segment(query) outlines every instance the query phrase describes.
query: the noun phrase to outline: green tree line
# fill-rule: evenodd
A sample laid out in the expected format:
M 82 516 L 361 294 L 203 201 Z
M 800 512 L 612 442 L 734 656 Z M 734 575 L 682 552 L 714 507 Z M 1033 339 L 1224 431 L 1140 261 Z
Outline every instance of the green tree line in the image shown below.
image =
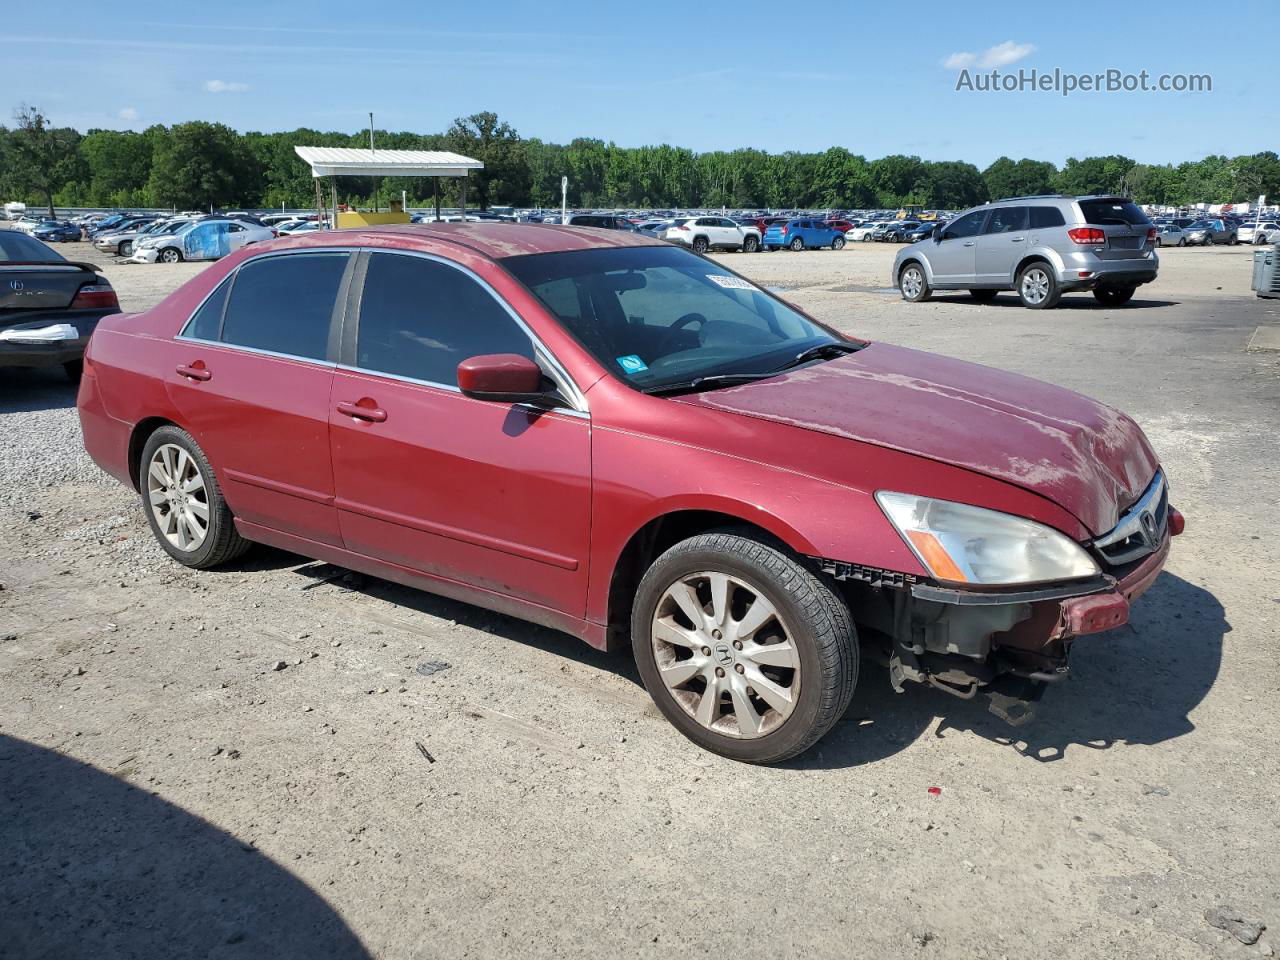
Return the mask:
M 376 131 L 376 145 L 382 149 L 452 150 L 484 161 L 485 169 L 469 179 L 468 200 L 476 205 L 559 206 L 561 175 L 569 177 L 568 203 L 573 207 L 887 208 L 907 204 L 956 209 L 1002 197 L 1043 193 L 1119 193 L 1145 203 L 1242 202 L 1264 194 L 1280 197 L 1280 158 L 1272 151 L 1233 157 L 1214 155 L 1177 164 L 1143 164 L 1121 155 L 1068 159 L 1061 168 L 1049 161 L 1001 157 L 983 170 L 964 161 L 933 161 L 897 154 L 871 160 L 838 146 L 816 154 L 794 151 L 771 153 L 754 148 L 701 152 L 669 145 L 625 147 L 589 137 L 558 145 L 522 136 L 491 112 L 458 118 L 444 133 Z M 131 131 L 96 129 L 83 133 L 53 126 L 38 108 L 22 107 L 12 127 L 0 126 L 0 195 L 38 206 L 174 207 L 184 209 L 247 207 L 306 207 L 314 204 L 315 188 L 308 167 L 294 154 L 294 145 L 368 146 L 367 131 L 348 133 L 302 128 L 285 132 L 238 132 L 221 124 L 198 121 Z M 386 203 L 406 190 L 411 206 L 431 203 L 433 179 L 339 178 L 340 198 L 357 204 Z M 443 203 L 457 202 L 457 182 L 442 179 L 438 186 Z

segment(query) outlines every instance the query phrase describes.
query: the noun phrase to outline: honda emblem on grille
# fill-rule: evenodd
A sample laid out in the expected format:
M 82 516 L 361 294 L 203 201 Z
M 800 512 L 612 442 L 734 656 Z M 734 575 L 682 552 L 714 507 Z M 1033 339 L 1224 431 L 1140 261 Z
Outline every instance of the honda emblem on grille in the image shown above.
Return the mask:
M 1156 522 L 1154 515 L 1148 510 L 1143 510 L 1139 518 L 1144 539 L 1150 548 L 1155 549 L 1158 545 L 1159 541 Z

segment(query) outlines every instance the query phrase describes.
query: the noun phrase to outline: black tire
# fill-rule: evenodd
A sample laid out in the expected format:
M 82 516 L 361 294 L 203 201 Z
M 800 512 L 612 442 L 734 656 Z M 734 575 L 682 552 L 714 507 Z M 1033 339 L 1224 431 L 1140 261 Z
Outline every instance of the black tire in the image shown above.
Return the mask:
M 1187 244 L 1185 237 L 1179 239 L 1177 246 L 1180 247 L 1185 247 Z
M 800 237 L 794 237 L 789 244 L 789 249 L 795 252 L 802 251 L 805 246 L 803 239 Z
M 158 544 L 173 558 L 184 565 L 197 569 L 209 569 L 228 562 L 244 554 L 251 544 L 239 534 L 235 527 L 233 517 L 223 498 L 214 472 L 205 454 L 191 436 L 176 426 L 166 425 L 152 433 L 143 448 L 138 467 L 138 473 L 144 511 Z M 191 457 L 203 481 L 208 516 L 208 528 L 204 539 L 195 550 L 183 550 L 172 544 L 159 527 L 155 510 L 149 501 L 148 492 L 149 466 L 157 450 L 167 443 L 181 448 Z
M 76 360 L 61 364 L 67 379 L 73 384 L 77 384 L 81 381 L 83 373 L 83 360 Z
M 984 303 L 993 301 L 996 297 L 999 291 L 995 289 L 970 289 L 968 292 L 973 299 L 979 302 Z
M 779 248 L 775 245 L 767 245 L 764 249 L 769 252 L 774 252 Z
M 870 233 L 864 233 L 860 240 L 863 242 L 872 242 L 872 238 Z
M 1156 247 L 1161 247 L 1162 243 L 1161 238 L 1157 235 L 1152 244 Z
M 1238 236 L 1234 234 L 1228 240 L 1228 246 L 1233 246 L 1238 244 Z
M 777 763 L 799 755 L 815 744 L 841 717 L 849 705 L 857 680 L 859 651 L 856 631 L 847 605 L 830 584 L 809 570 L 785 549 L 756 538 L 752 531 L 724 530 L 700 535 L 679 543 L 660 556 L 647 571 L 638 588 L 632 618 L 633 651 L 643 682 L 660 711 L 683 735 L 706 750 L 740 761 L 759 764 Z M 661 678 L 652 639 L 652 624 L 660 602 L 668 588 L 681 578 L 701 572 L 723 572 L 745 583 L 771 603 L 786 626 L 799 658 L 799 694 L 791 711 L 774 730 L 753 738 L 737 737 L 706 728 L 687 712 Z
M 838 236 L 832 240 L 831 248 L 834 250 L 841 250 L 845 245 L 845 238 L 842 236 Z
M 758 239 L 752 235 L 748 235 L 744 240 L 741 248 L 743 253 L 753 253 L 758 251 L 760 246 Z
M 1113 287 L 1095 287 L 1092 294 L 1098 302 L 1105 306 L 1120 306 L 1130 302 L 1136 290 L 1135 286 Z
M 709 250 L 709 243 L 706 237 L 699 236 L 694 238 L 692 242 L 692 248 L 695 253 L 704 254 Z
M 158 258 L 160 262 L 169 263 L 175 263 L 182 262 L 184 258 L 180 250 L 172 247 L 167 247 L 162 250 Z
M 912 260 L 903 265 L 898 275 L 898 286 L 903 299 L 909 302 L 925 302 L 932 298 L 933 291 L 930 285 L 924 268 L 919 262 Z
M 1018 276 L 1017 291 L 1023 306 L 1030 309 L 1049 309 L 1056 306 L 1061 296 L 1061 289 L 1051 266 L 1046 261 L 1034 261 L 1026 265 Z M 1038 290 L 1043 287 L 1045 291 L 1039 300 L 1030 290 Z
M 132 255 L 133 249 L 133 245 L 131 241 L 123 241 L 118 248 L 118 256 L 127 258 Z

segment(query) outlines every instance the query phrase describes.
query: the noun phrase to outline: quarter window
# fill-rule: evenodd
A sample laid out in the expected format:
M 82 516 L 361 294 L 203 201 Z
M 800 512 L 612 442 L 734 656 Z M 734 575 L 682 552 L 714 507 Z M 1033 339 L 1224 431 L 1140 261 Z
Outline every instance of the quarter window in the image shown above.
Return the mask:
M 332 314 L 348 258 L 347 253 L 317 253 L 268 257 L 252 260 L 240 267 L 235 276 L 223 320 L 221 341 L 230 344 L 317 360 L 326 359 Z
M 361 303 L 357 344 L 357 367 L 455 387 L 459 362 L 477 355 L 511 353 L 534 359 L 533 342 L 492 293 L 461 270 L 430 259 L 375 252 L 370 255 Z
M 205 301 L 192 317 L 183 332 L 184 336 L 211 341 L 219 341 L 224 308 L 231 285 L 231 277 L 227 277 L 223 281 Z
M 1030 212 L 1030 229 L 1041 229 L 1065 226 L 1065 221 L 1060 209 L 1053 207 L 1031 207 Z

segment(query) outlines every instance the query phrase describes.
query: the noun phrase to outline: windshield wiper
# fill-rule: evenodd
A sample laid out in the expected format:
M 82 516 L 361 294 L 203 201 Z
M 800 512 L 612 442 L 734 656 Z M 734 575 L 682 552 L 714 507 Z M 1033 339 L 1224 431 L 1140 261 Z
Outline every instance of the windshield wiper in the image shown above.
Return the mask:
M 765 371 L 767 372 L 723 374 L 697 377 L 688 381 L 659 385 L 644 389 L 644 393 L 652 395 L 663 395 L 697 391 L 701 389 L 751 382 L 776 376 L 777 371 Z
M 844 342 L 834 341 L 827 343 L 819 344 L 802 351 L 780 367 L 775 369 L 773 373 L 780 372 L 813 360 L 826 357 L 832 353 L 845 354 L 855 352 L 862 349 L 862 345 Z

